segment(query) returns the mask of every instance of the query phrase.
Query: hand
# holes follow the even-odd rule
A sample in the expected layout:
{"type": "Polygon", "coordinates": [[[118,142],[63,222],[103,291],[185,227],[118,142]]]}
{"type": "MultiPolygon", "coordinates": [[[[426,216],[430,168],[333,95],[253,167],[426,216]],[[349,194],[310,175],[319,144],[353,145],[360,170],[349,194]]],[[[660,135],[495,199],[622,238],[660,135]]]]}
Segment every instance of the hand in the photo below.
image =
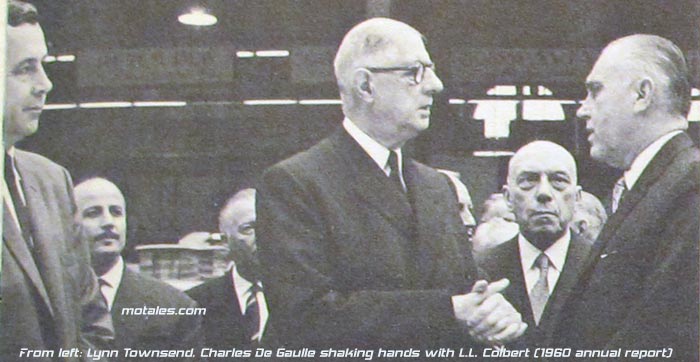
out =
{"type": "Polygon", "coordinates": [[[521,336],[527,328],[527,324],[522,322],[522,317],[508,301],[501,294],[509,285],[508,279],[504,279],[491,283],[481,280],[475,283],[470,293],[451,297],[456,318],[465,323],[472,338],[480,342],[492,345],[501,345],[512,341],[521,336]]]}

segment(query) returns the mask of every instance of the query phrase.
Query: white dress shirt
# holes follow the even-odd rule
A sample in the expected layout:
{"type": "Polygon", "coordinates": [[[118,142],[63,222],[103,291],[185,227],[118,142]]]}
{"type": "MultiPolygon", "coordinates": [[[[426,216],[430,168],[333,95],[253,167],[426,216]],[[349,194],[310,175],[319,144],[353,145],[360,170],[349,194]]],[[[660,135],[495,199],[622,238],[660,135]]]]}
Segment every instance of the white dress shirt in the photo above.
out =
{"type": "MultiPolygon", "coordinates": [[[[246,304],[250,295],[250,289],[252,283],[241,276],[238,272],[234,263],[232,269],[232,281],[242,316],[245,315],[246,308],[246,304]]],[[[260,341],[264,333],[269,314],[264,294],[261,290],[257,292],[255,297],[258,305],[259,325],[258,332],[251,338],[254,340],[260,341]]],[[[258,287],[262,288],[262,284],[258,281],[258,287]]]]}
{"type": "MultiPolygon", "coordinates": [[[[568,227],[565,234],[544,251],[549,260],[549,265],[547,279],[550,296],[555,287],[565,263],[570,242],[571,236],[568,227]]],[[[537,282],[540,272],[539,267],[535,265],[535,261],[542,251],[533,245],[521,234],[518,234],[518,240],[521,264],[527,290],[529,295],[537,282]]]]}
{"type": "MultiPolygon", "coordinates": [[[[373,139],[354,124],[350,119],[346,117],[343,122],[343,126],[346,131],[374,161],[381,170],[385,173],[387,177],[390,176],[391,169],[387,162],[391,151],[373,139]]],[[[399,177],[405,191],[406,187],[405,181],[403,178],[403,166],[401,148],[392,150],[397,154],[399,169],[400,170],[399,177]]]]}
{"type": "Polygon", "coordinates": [[[123,276],[124,268],[124,263],[122,257],[120,256],[114,266],[104,274],[98,277],[103,281],[107,283],[101,283],[100,288],[102,294],[107,302],[109,311],[111,311],[119,287],[123,276]]]}
{"type": "Polygon", "coordinates": [[[647,166],[663,146],[672,138],[678,134],[684,132],[680,130],[676,130],[666,134],[659,138],[644,149],[635,159],[630,166],[630,167],[624,174],[624,178],[627,190],[631,190],[647,166]]]}

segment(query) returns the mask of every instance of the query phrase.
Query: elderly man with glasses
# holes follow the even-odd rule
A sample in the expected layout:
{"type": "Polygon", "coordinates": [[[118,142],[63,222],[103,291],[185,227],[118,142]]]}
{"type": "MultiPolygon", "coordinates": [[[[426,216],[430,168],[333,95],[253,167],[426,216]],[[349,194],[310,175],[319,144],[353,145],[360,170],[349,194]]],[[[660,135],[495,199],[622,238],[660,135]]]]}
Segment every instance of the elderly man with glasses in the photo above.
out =
{"type": "MultiPolygon", "coordinates": [[[[509,342],[522,334],[526,327],[520,316],[501,294],[509,282],[504,280],[490,284],[479,280],[471,255],[462,256],[458,247],[466,238],[455,198],[445,177],[402,153],[404,144],[428,128],[434,96],[443,89],[420,33],[406,24],[386,18],[374,18],[357,25],[344,37],[336,56],[334,66],[345,118],[337,131],[313,147],[268,169],[258,189],[258,246],[271,316],[271,337],[285,347],[384,348],[401,348],[401,357],[424,357],[420,349],[429,347],[493,345],[509,342]]],[[[349,357],[335,354],[327,357],[349,357]]]]}

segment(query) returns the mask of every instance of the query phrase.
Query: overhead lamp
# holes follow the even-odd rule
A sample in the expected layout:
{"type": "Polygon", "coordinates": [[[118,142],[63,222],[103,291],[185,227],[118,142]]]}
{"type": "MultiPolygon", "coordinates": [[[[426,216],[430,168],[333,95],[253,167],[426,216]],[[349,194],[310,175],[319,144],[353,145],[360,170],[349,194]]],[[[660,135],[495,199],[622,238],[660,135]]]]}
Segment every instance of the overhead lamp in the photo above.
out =
{"type": "Polygon", "coordinates": [[[198,8],[193,8],[187,13],[182,14],[178,16],[178,21],[183,24],[187,25],[198,26],[210,26],[216,24],[218,20],[215,16],[206,12],[205,9],[196,7],[198,8]]]}

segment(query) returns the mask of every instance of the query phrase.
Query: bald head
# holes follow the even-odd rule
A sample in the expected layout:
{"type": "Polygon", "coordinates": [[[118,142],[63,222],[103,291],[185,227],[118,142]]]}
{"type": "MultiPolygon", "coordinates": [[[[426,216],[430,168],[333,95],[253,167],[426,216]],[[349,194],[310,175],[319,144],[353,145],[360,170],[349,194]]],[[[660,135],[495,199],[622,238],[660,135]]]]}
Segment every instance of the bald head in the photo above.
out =
{"type": "Polygon", "coordinates": [[[505,195],[514,212],[515,217],[521,232],[526,239],[541,250],[545,250],[566,233],[574,214],[575,204],[580,197],[580,188],[577,184],[576,164],[574,159],[566,149],[554,143],[546,141],[537,141],[526,145],[519,149],[509,162],[507,185],[503,187],[505,195]]]}
{"type": "Polygon", "coordinates": [[[106,273],[117,261],[126,244],[126,209],[124,196],[115,184],[103,178],[91,178],[75,186],[74,192],[77,206],[75,220],[81,239],[91,245],[93,267],[98,275],[106,273]]]}
{"type": "Polygon", "coordinates": [[[372,18],[361,23],[352,28],[345,36],[338,49],[334,62],[334,69],[341,95],[345,93],[352,83],[352,73],[356,68],[381,64],[388,58],[399,58],[399,54],[391,54],[400,52],[396,42],[400,35],[410,33],[422,38],[421,34],[417,30],[406,24],[398,21],[386,18],[372,18]]]}
{"type": "Polygon", "coordinates": [[[225,206],[221,211],[219,217],[219,228],[221,232],[227,236],[230,249],[235,250],[241,246],[248,248],[252,252],[256,251],[255,234],[255,228],[256,216],[255,201],[256,193],[255,189],[249,188],[238,192],[228,200],[225,206]],[[233,242],[241,245],[231,245],[233,242]]]}
{"type": "Polygon", "coordinates": [[[586,191],[582,191],[580,200],[576,204],[575,213],[572,228],[576,233],[583,237],[583,239],[590,243],[594,242],[605,224],[607,220],[607,215],[604,207],[600,200],[594,195],[586,191]]]}
{"type": "Polygon", "coordinates": [[[520,148],[513,157],[509,160],[508,179],[508,183],[514,182],[520,168],[530,169],[542,167],[545,165],[555,164],[556,168],[560,168],[568,173],[572,179],[573,184],[577,183],[576,163],[572,155],[563,147],[555,143],[547,141],[534,141],[520,148]]]}

